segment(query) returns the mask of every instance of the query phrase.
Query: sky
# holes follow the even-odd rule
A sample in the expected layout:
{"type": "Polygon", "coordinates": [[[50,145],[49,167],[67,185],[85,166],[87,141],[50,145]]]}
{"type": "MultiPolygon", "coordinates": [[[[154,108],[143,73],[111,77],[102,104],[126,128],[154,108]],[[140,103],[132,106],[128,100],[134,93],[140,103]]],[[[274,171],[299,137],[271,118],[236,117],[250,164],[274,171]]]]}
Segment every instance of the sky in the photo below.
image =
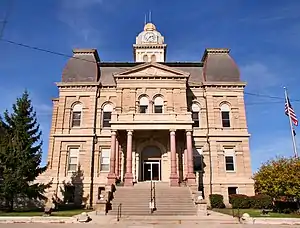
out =
{"type": "MultiPolygon", "coordinates": [[[[289,96],[296,114],[300,115],[300,90],[298,89],[300,82],[299,54],[300,50],[300,0],[253,0],[249,1],[235,0],[147,0],[26,0],[0,0],[0,28],[3,28],[3,21],[8,11],[9,15],[2,35],[2,39],[37,47],[72,56],[72,48],[97,48],[102,61],[133,61],[132,46],[138,33],[142,31],[146,12],[152,11],[152,21],[163,35],[168,46],[167,61],[200,61],[205,48],[227,47],[231,49],[230,53],[240,68],[242,80],[247,82],[245,98],[248,125],[251,136],[250,143],[252,162],[252,170],[256,171],[262,163],[277,156],[292,156],[293,152],[288,117],[284,115],[284,86],[288,88],[289,96]],[[269,98],[270,96],[283,99],[269,98]]],[[[43,164],[47,160],[48,140],[51,121],[52,104],[51,99],[58,96],[58,90],[55,83],[60,81],[63,68],[67,61],[67,57],[39,51],[23,47],[0,40],[0,115],[6,109],[10,109],[17,97],[21,96],[25,88],[29,91],[43,134],[43,164]]],[[[300,128],[296,138],[298,147],[300,140],[300,128]]]]}

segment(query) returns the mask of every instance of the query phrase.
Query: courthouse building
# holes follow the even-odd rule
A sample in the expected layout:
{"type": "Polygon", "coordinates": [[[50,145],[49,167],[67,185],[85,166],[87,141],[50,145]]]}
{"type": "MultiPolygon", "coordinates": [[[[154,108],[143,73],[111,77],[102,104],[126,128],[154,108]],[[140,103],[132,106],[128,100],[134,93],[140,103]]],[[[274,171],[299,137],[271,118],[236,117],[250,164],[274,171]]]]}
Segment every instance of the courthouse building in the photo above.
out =
{"type": "MultiPolygon", "coordinates": [[[[197,62],[167,62],[167,47],[164,38],[152,23],[148,23],[137,37],[133,49],[134,62],[104,62],[100,60],[101,50],[89,49],[76,49],[63,70],[61,81],[57,83],[59,94],[58,98],[53,99],[53,113],[49,144],[48,159],[49,167],[44,176],[53,180],[51,192],[59,194],[64,183],[71,182],[75,174],[80,172],[83,195],[92,205],[96,202],[99,189],[117,182],[126,186],[131,186],[148,181],[168,182],[170,186],[189,185],[198,187],[206,198],[212,193],[220,193],[227,199],[229,194],[238,193],[250,195],[254,194],[249,147],[249,134],[246,119],[244,97],[245,82],[241,81],[239,69],[226,48],[207,48],[197,62]]],[[[76,200],[78,190],[75,185],[73,189],[76,200]]]]}

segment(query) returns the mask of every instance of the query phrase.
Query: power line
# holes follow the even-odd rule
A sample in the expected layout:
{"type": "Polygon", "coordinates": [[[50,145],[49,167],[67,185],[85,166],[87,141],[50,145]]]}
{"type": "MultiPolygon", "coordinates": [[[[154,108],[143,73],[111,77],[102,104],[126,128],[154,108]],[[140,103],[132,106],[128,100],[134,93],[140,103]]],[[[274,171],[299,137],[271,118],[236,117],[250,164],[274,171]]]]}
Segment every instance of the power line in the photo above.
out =
{"type": "MultiPolygon", "coordinates": [[[[273,96],[261,94],[255,93],[243,92],[247,95],[262,97],[274,99],[285,100],[285,98],[283,97],[273,96]]],[[[298,99],[294,99],[292,100],[291,98],[291,101],[296,102],[300,102],[300,100],[298,99]]]]}
{"type": "MultiPolygon", "coordinates": [[[[0,41],[6,42],[11,44],[26,48],[34,50],[51,54],[69,58],[75,59],[88,62],[99,64],[97,63],[99,62],[73,56],[67,54],[54,51],[47,49],[41,48],[34,46],[28,45],[23,43],[19,43],[11,40],[1,38],[0,41]]],[[[274,96],[263,94],[256,93],[244,92],[245,95],[249,95],[254,96],[268,98],[280,100],[285,100],[285,98],[283,97],[274,96]]],[[[258,103],[253,103],[250,105],[257,104],[269,104],[270,102],[262,102],[258,103]]],[[[291,100],[291,102],[300,102],[300,100],[298,99],[291,100]]],[[[128,70],[128,68],[126,68],[116,67],[116,68],[124,70],[128,70]]],[[[275,103],[280,103],[278,102],[272,102],[275,103]]],[[[223,90],[226,91],[228,90],[223,90]]]]}
{"type": "Polygon", "coordinates": [[[8,5],[6,13],[4,17],[4,20],[2,21],[3,25],[0,31],[0,40],[3,37],[5,28],[7,23],[8,23],[8,19],[10,15],[10,14],[12,11],[13,0],[8,0],[8,5]]]}
{"type": "MultiPolygon", "coordinates": [[[[10,40],[1,38],[0,41],[1,41],[12,44],[18,46],[26,48],[33,50],[34,50],[47,53],[64,57],[75,59],[92,63],[94,63],[98,64],[98,62],[96,61],[90,60],[83,58],[81,58],[74,56],[59,52],[53,51],[51,50],[38,47],[29,45],[22,43],[17,42],[10,40]]],[[[124,70],[129,70],[126,68],[116,67],[116,68],[124,70]]]]}

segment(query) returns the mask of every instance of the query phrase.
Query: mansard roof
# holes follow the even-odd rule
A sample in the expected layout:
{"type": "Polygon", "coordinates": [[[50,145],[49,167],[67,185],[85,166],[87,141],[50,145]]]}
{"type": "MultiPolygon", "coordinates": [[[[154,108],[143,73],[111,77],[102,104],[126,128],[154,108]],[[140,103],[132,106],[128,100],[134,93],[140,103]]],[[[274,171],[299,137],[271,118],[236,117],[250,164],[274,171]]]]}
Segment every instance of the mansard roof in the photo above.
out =
{"type": "MultiPolygon", "coordinates": [[[[63,71],[62,78],[62,82],[98,82],[102,84],[102,86],[116,86],[114,75],[141,67],[146,63],[126,62],[101,62],[96,49],[80,50],[73,50],[74,56],[67,63],[63,71]]],[[[176,71],[181,72],[185,72],[189,74],[188,83],[191,85],[199,85],[203,82],[240,82],[240,75],[239,70],[233,59],[229,54],[230,50],[228,49],[206,49],[200,62],[166,62],[158,63],[156,64],[164,65],[170,69],[172,68],[176,71]]]]}

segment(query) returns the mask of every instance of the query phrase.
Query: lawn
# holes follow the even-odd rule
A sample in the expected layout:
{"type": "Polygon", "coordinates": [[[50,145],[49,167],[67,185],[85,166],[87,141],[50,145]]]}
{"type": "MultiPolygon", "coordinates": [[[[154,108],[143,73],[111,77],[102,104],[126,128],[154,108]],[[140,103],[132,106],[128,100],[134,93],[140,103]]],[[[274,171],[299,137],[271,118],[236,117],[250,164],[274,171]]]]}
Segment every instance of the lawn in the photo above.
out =
{"type": "MultiPolygon", "coordinates": [[[[241,217],[243,213],[247,213],[252,217],[262,217],[279,218],[300,218],[300,215],[298,214],[286,214],[269,212],[268,215],[262,215],[261,210],[257,209],[241,209],[240,208],[239,213],[241,217]]],[[[228,208],[220,209],[215,208],[215,209],[212,210],[218,212],[225,214],[231,215],[233,214],[233,210],[228,208]]],[[[236,215],[238,214],[238,210],[236,209],[234,209],[234,214],[236,215]]]]}
{"type": "MultiPolygon", "coordinates": [[[[40,211],[24,211],[20,212],[16,211],[17,212],[4,212],[0,211],[0,216],[25,216],[23,217],[30,216],[43,216],[44,213],[40,211]]],[[[52,212],[52,216],[70,217],[74,216],[75,215],[80,214],[83,212],[89,212],[92,210],[77,209],[73,209],[75,210],[70,210],[58,211],[52,212]]]]}

